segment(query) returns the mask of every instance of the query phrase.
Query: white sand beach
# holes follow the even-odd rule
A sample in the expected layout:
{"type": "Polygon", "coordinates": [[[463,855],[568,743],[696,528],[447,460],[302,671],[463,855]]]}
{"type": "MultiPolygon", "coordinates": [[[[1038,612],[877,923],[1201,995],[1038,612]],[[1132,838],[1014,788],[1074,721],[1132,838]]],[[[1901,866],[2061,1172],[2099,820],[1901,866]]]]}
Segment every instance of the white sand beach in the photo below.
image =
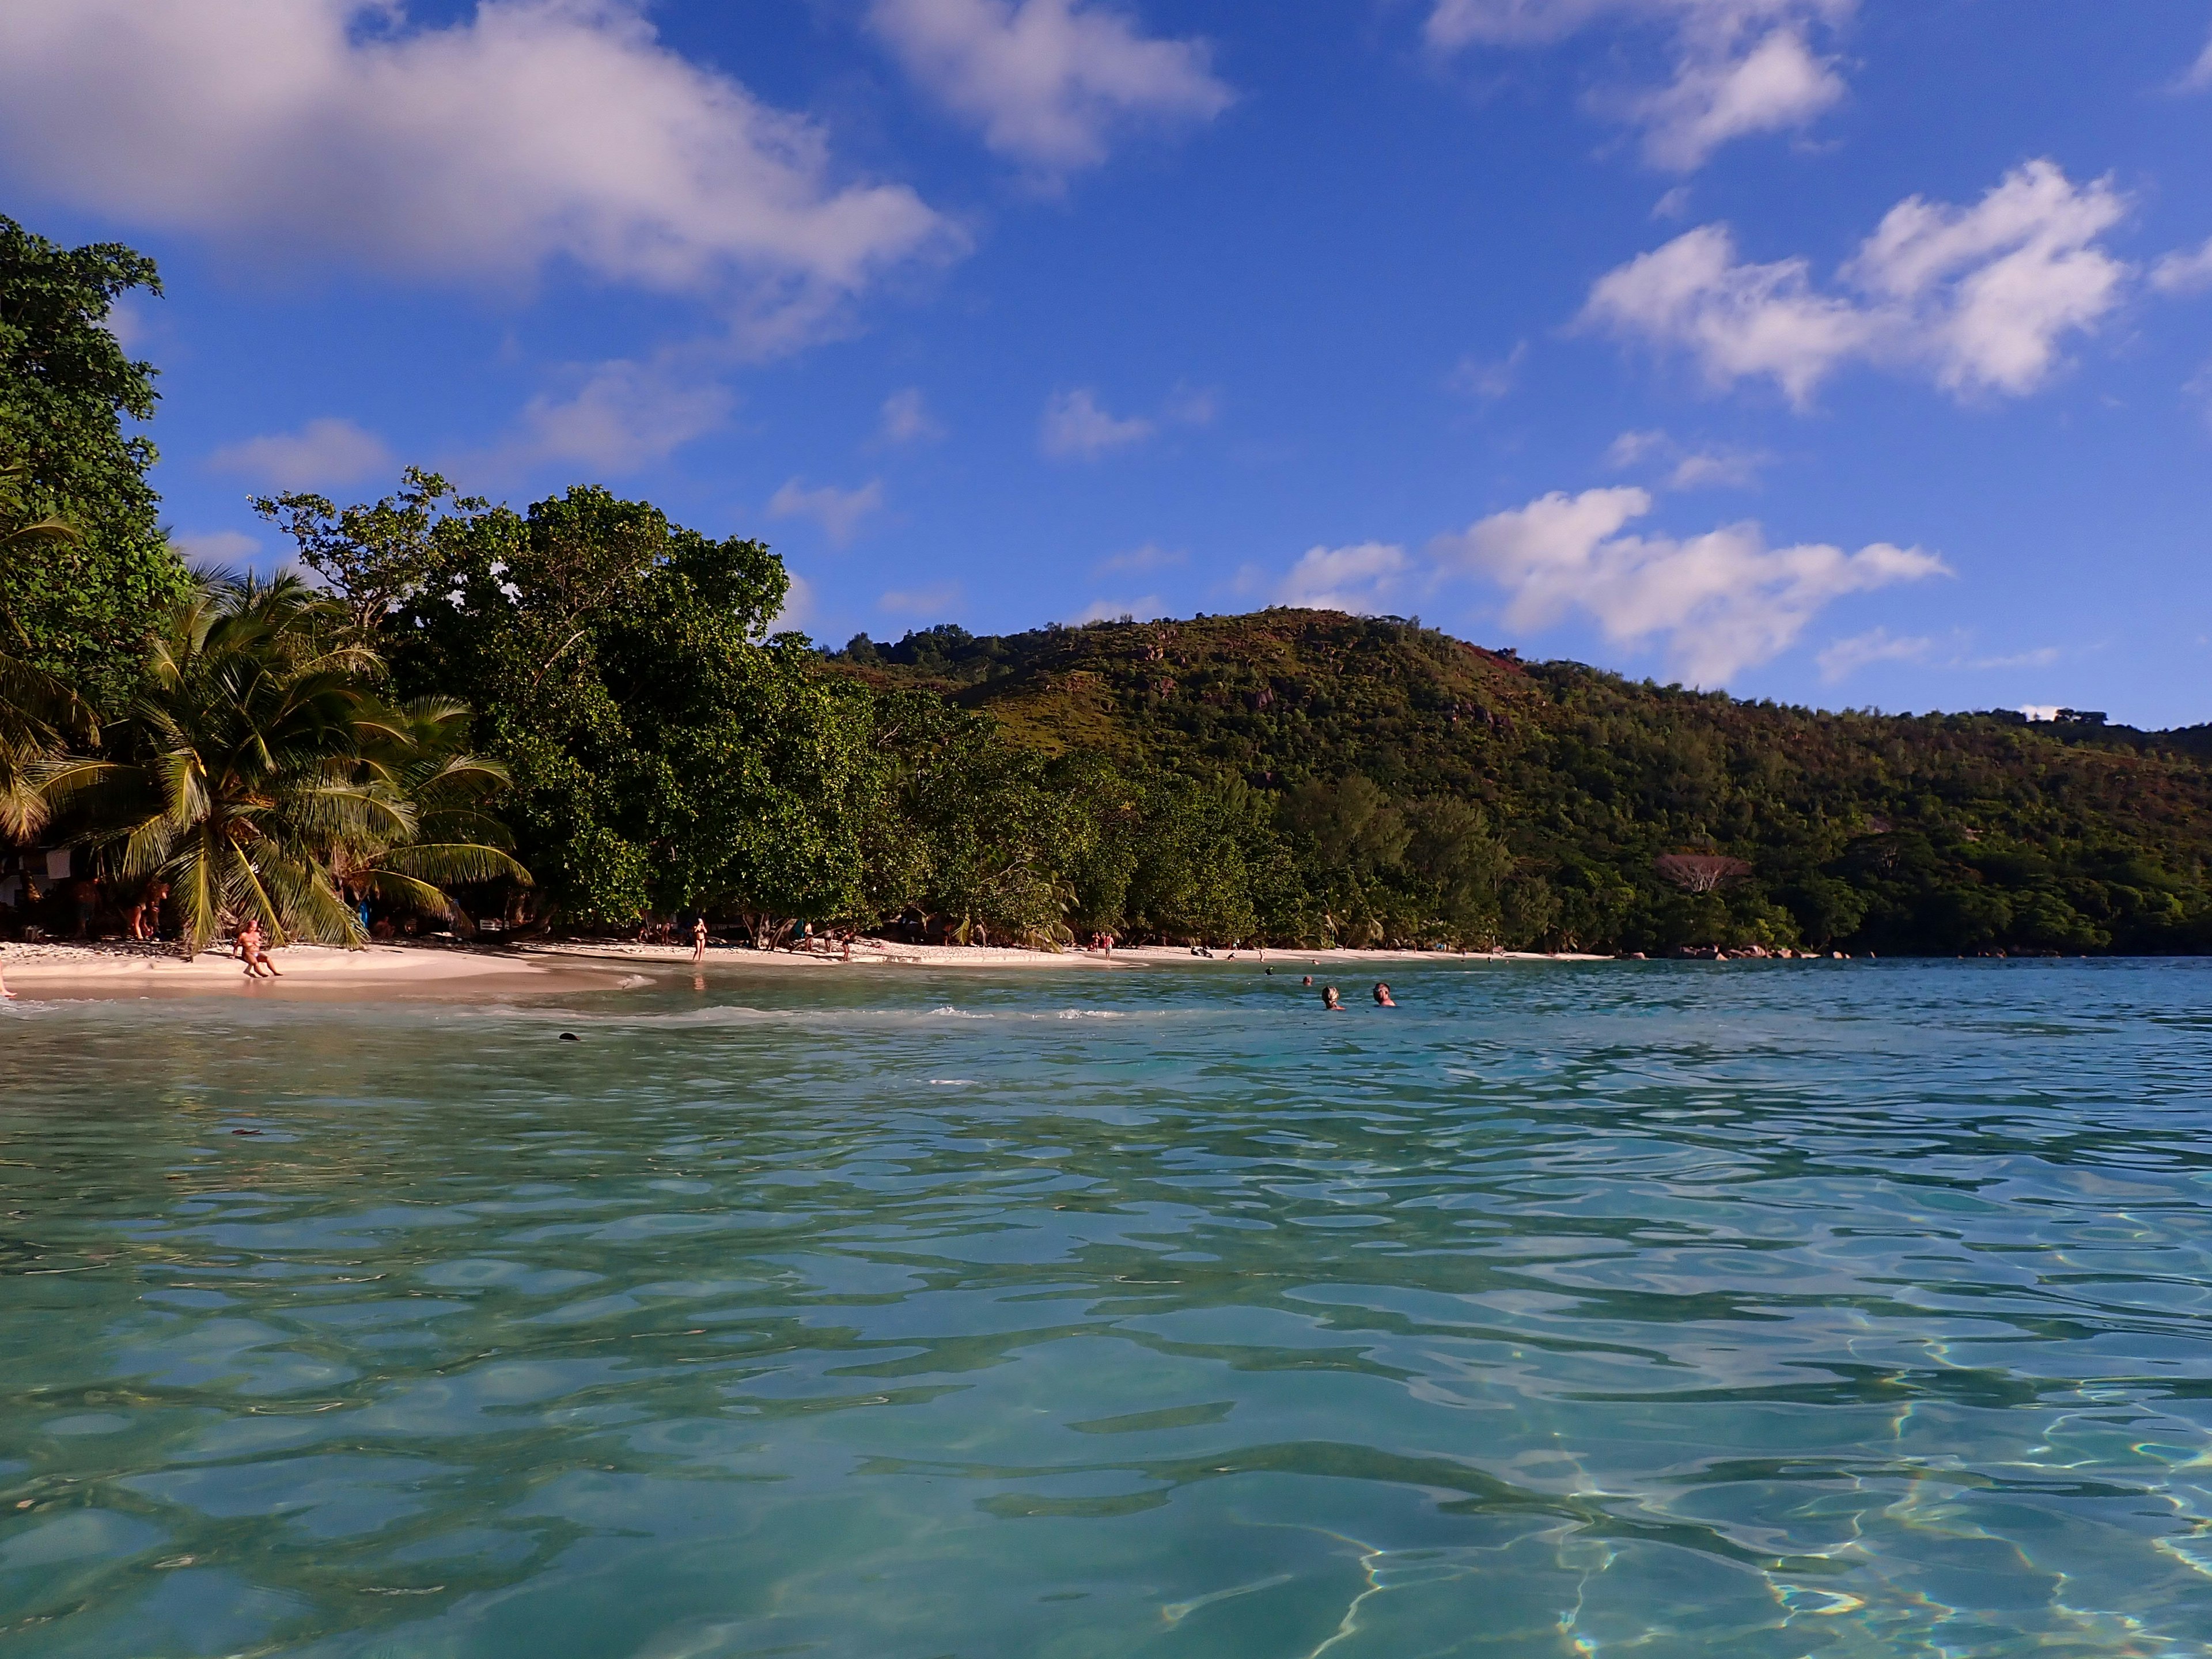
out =
{"type": "MultiPolygon", "coordinates": [[[[296,943],[268,952],[282,978],[251,981],[228,950],[210,951],[186,963],[172,945],[119,941],[0,943],[0,969],[9,989],[22,996],[119,997],[164,993],[267,994],[289,989],[362,994],[459,994],[527,988],[592,988],[619,984],[617,967],[689,968],[690,945],[578,940],[507,945],[377,945],[358,951],[296,943]]],[[[849,962],[839,950],[756,951],[717,945],[707,951],[708,971],[802,972],[865,968],[1109,971],[1174,966],[1233,966],[1324,975],[1409,963],[1595,961],[1609,958],[1571,955],[1336,950],[1218,951],[1209,959],[1177,946],[1117,947],[1109,956],[1092,951],[915,945],[862,938],[854,941],[849,962]]]]}

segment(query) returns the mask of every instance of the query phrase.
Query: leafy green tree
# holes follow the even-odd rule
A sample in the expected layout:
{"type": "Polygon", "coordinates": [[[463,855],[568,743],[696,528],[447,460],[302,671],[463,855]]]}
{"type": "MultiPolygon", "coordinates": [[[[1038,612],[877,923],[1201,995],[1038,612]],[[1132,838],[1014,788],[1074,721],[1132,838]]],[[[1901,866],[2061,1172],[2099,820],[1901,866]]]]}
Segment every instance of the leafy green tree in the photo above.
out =
{"type": "Polygon", "coordinates": [[[65,519],[79,533],[45,543],[36,558],[11,558],[0,564],[0,606],[29,636],[31,665],[70,682],[91,703],[112,711],[128,699],[137,672],[144,624],[183,586],[184,570],[156,525],[157,498],[144,476],[157,457],[150,441],[125,426],[151,417],[156,397],[151,365],[128,358],[107,322],[116,299],[131,291],[161,292],[153,261],[118,243],[65,249],[0,216],[0,459],[21,466],[21,497],[34,514],[65,519]]]}
{"type": "Polygon", "coordinates": [[[489,504],[482,498],[461,496],[442,476],[410,466],[404,469],[401,490],[376,502],[337,508],[326,496],[297,492],[252,499],[252,507],[295,542],[301,560],[343,602],[354,630],[366,637],[404,602],[418,595],[440,568],[440,527],[448,518],[464,519],[483,511],[489,504]]]}
{"type": "MultiPolygon", "coordinates": [[[[36,664],[37,644],[14,610],[0,611],[0,838],[26,842],[44,824],[49,813],[46,799],[36,781],[44,763],[58,754],[67,741],[95,739],[99,727],[91,709],[68,684],[36,664]]],[[[21,463],[0,466],[0,591],[11,591],[5,574],[19,562],[28,562],[80,539],[75,527],[57,516],[34,512],[23,499],[28,467],[21,463]]]]}
{"type": "Polygon", "coordinates": [[[386,643],[403,690],[458,696],[477,711],[477,742],[506,765],[514,784],[502,807],[544,897],[544,918],[618,926],[691,908],[738,913],[769,939],[797,920],[851,917],[864,910],[867,817],[879,785],[867,693],[842,678],[824,675],[799,635],[767,636],[788,588],[783,567],[760,542],[715,540],[672,525],[652,506],[581,486],[519,513],[458,497],[435,476],[412,471],[398,496],[342,511],[303,496],[270,502],[353,618],[386,643]]]}
{"type": "Polygon", "coordinates": [[[381,665],[365,645],[337,640],[336,608],[290,578],[202,582],[173,604],[151,637],[140,692],[110,738],[110,757],[64,757],[41,768],[43,790],[119,882],[166,884],[179,918],[187,956],[204,949],[229,922],[258,917],[277,944],[291,937],[356,946],[365,942],[358,916],[342,890],[349,884],[439,915],[454,913],[440,881],[527,877],[465,806],[504,779],[497,766],[457,751],[465,713],[449,703],[392,708],[369,690],[381,665]],[[445,836],[464,823],[477,831],[473,840],[426,840],[426,827],[445,836]]]}

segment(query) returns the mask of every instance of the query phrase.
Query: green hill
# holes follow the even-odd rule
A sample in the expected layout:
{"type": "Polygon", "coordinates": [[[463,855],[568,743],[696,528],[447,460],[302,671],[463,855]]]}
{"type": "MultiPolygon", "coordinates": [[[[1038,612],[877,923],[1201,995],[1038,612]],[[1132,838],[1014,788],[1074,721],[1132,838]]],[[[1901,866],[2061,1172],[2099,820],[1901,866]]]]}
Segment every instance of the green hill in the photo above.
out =
{"type": "MultiPolygon", "coordinates": [[[[1814,711],[1641,683],[1570,662],[1527,663],[1397,619],[1273,609],[1246,616],[1061,627],[988,638],[941,626],[887,645],[860,636],[827,659],[837,672],[881,687],[932,691],[993,718],[1012,743],[1044,756],[1101,759],[1124,771],[1256,791],[1288,842],[1362,864],[1372,895],[1393,889],[1392,828],[1364,852],[1346,815],[1411,814],[1443,799],[1477,808],[1511,862],[1496,872],[1504,933],[1519,930],[1553,943],[1659,949],[1698,943],[1802,944],[1905,952],[2198,951],[2212,941],[2205,860],[2212,839],[2212,728],[2144,733],[2087,714],[2034,725],[2012,712],[1905,716],[1814,711]],[[1681,852],[1715,855],[1687,870],[1657,860],[1681,852]]],[[[1369,905],[1368,932],[1391,934],[1387,905],[1369,905]]]]}

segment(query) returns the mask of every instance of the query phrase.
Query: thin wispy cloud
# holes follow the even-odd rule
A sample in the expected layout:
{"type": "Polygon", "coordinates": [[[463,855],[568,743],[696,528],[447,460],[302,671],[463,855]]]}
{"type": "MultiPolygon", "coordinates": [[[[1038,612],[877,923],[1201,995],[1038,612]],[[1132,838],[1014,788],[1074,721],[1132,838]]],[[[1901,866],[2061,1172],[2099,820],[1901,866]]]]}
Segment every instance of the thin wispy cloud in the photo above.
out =
{"type": "Polygon", "coordinates": [[[1655,167],[1693,172],[1723,146],[1741,137],[1802,130],[1844,101],[1848,93],[1837,54],[1822,48],[1856,10],[1856,0],[1435,0],[1424,31],[1431,48],[1449,55],[1475,47],[1526,49],[1551,46],[1601,23],[1663,30],[1670,41],[1673,73],[1665,85],[1638,89],[1597,89],[1589,100],[1593,107],[1642,131],[1644,158],[1655,167]]]}
{"type": "Polygon", "coordinates": [[[258,485],[282,491],[325,489],[358,483],[374,476],[398,471],[394,453],[383,439],[345,418],[325,417],[309,421],[296,432],[258,436],[223,446],[216,451],[209,462],[216,471],[237,475],[258,485]]]}
{"type": "Polygon", "coordinates": [[[1506,398],[1514,389],[1528,355],[1527,341],[1521,341],[1501,358],[1487,360],[1470,356],[1462,359],[1447,380],[1450,391],[1490,403],[1506,398]]]}
{"type": "Polygon", "coordinates": [[[1088,387],[1054,393],[1048,400],[1040,424],[1039,446],[1045,456],[1058,459],[1093,459],[1145,441],[1158,429],[1155,422],[1141,416],[1115,416],[1099,404],[1096,392],[1088,387]]]}
{"type": "Polygon", "coordinates": [[[1881,626],[1863,633],[1834,641],[1817,654],[1816,662],[1822,681],[1832,685],[1841,682],[1863,668],[1882,661],[1923,661],[1934,647],[1934,640],[1925,636],[1895,636],[1881,626]]]}
{"type": "Polygon", "coordinates": [[[884,443],[896,447],[939,441],[946,435],[945,428],[930,410],[921,389],[909,386],[889,395],[881,404],[879,437],[884,443]]]}
{"type": "Polygon", "coordinates": [[[1148,621],[1166,614],[1161,598],[1155,593],[1133,599],[1093,599],[1070,620],[1077,625],[1096,622],[1118,620],[1148,621]]]}
{"type": "Polygon", "coordinates": [[[1164,549],[1154,543],[1147,542],[1133,549],[1108,556],[1093,567],[1094,574],[1103,574],[1118,572],[1138,573],[1184,565],[1188,561],[1188,553],[1182,550],[1164,549]]]}
{"type": "Polygon", "coordinates": [[[767,510],[771,518],[804,517],[818,524],[833,546],[844,547],[853,539],[866,520],[883,508],[884,490],[879,479],[850,489],[826,484],[810,489],[796,477],[781,484],[769,501],[767,510]]]}
{"type": "Polygon", "coordinates": [[[550,469],[580,469],[602,477],[627,477],[660,465],[681,447],[724,427],[737,405],[736,395],[717,376],[718,356],[709,350],[666,349],[649,357],[570,365],[554,373],[555,386],[528,399],[505,434],[487,447],[453,453],[441,464],[450,473],[499,485],[526,481],[550,469]]]}
{"type": "Polygon", "coordinates": [[[889,590],[880,594],[877,608],[888,613],[921,617],[941,617],[958,603],[963,591],[957,582],[948,582],[920,588],[889,590]]]}
{"type": "Polygon", "coordinates": [[[1763,453],[1723,445],[1688,446],[1676,441],[1662,428],[1625,431],[1607,447],[1606,463],[1619,471],[1650,467],[1662,471],[1665,486],[1678,491],[1705,488],[1747,488],[1756,483],[1760,471],[1772,459],[1763,453]]]}

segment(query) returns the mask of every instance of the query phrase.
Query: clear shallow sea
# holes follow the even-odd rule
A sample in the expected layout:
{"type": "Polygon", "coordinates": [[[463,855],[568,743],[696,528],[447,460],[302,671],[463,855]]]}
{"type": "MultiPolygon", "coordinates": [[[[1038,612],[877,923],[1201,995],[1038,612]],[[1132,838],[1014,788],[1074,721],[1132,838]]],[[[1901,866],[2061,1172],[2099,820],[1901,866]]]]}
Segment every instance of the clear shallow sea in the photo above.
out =
{"type": "Polygon", "coordinates": [[[1239,963],[1131,974],[666,975],[628,990],[495,1006],[229,1000],[21,1004],[0,1011],[0,1644],[16,1656],[292,1654],[386,1659],[1082,1656],[2202,1655],[2212,1621],[2212,963],[1461,964],[1391,972],[1405,1007],[1322,1016],[1296,981],[1239,963]]]}

